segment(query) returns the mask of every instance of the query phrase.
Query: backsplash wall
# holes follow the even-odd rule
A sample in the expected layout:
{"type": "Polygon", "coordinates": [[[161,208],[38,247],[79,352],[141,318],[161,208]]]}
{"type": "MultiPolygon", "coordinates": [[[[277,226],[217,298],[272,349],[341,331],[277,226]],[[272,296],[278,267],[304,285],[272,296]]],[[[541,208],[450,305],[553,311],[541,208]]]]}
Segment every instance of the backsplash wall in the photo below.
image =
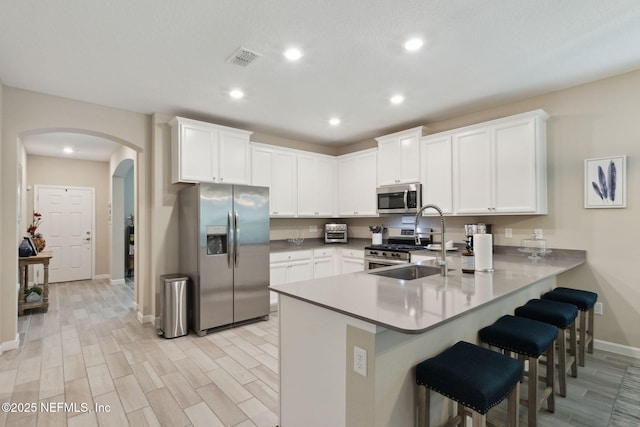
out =
{"type": "MultiPolygon", "coordinates": [[[[481,222],[492,225],[494,244],[508,246],[519,246],[522,239],[529,238],[533,232],[533,228],[541,228],[549,247],[559,247],[554,245],[555,232],[546,216],[523,215],[519,216],[456,217],[450,216],[445,218],[445,224],[446,240],[453,240],[455,244],[464,242],[464,224],[481,222]],[[505,238],[505,228],[512,228],[512,238],[505,238]]],[[[382,224],[386,227],[401,227],[412,228],[414,223],[403,223],[403,219],[413,218],[413,216],[391,215],[383,217],[319,219],[313,218],[271,218],[270,240],[283,240],[300,235],[306,239],[324,237],[324,224],[334,222],[345,223],[349,225],[348,238],[371,238],[369,227],[382,224]],[[315,231],[311,231],[309,227],[315,227],[315,231]]],[[[434,241],[439,242],[440,219],[436,217],[422,217],[419,223],[421,228],[430,227],[435,230],[434,241]]],[[[576,248],[562,247],[566,249],[582,249],[576,248]]],[[[386,232],[383,238],[387,238],[386,232]]]]}

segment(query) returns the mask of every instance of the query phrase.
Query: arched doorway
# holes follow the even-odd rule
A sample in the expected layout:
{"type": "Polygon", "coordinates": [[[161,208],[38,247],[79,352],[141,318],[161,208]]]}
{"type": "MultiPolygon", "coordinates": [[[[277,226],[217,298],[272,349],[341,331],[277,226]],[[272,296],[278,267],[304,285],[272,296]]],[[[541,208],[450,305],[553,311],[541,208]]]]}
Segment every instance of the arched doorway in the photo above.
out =
{"type": "MultiPolygon", "coordinates": [[[[130,148],[117,138],[106,135],[81,130],[57,129],[48,129],[28,132],[19,135],[27,158],[53,159],[45,163],[54,165],[61,161],[53,158],[63,158],[65,162],[84,163],[85,173],[78,173],[79,178],[73,177],[68,179],[80,179],[71,184],[82,183],[89,175],[100,174],[105,185],[97,194],[96,218],[97,230],[95,239],[103,239],[96,243],[102,247],[93,257],[93,262],[102,263],[102,267],[95,271],[93,278],[110,278],[112,283],[124,283],[125,271],[125,255],[129,248],[125,241],[125,217],[135,217],[135,210],[137,194],[135,190],[136,181],[135,176],[136,151],[130,148]],[[82,155],[76,156],[63,154],[63,149],[70,147],[82,155]],[[102,165],[91,170],[91,162],[102,165]]],[[[29,218],[32,193],[26,195],[26,212],[23,216],[29,218]]],[[[36,181],[29,183],[29,161],[25,173],[27,188],[36,181]]],[[[64,175],[67,171],[61,170],[59,174],[53,171],[47,175],[53,176],[64,175]]],[[[67,185],[63,178],[54,184],[67,185]]],[[[137,295],[135,287],[135,280],[132,280],[133,294],[137,295]]]]}

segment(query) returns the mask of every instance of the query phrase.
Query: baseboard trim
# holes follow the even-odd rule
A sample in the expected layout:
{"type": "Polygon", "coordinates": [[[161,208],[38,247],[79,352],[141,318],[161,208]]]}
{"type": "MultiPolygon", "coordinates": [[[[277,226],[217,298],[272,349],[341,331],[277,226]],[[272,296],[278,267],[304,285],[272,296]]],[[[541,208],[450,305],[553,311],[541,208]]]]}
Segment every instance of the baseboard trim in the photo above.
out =
{"type": "Polygon", "coordinates": [[[0,355],[1,355],[6,351],[18,349],[20,340],[20,335],[16,333],[16,339],[12,341],[8,341],[0,344],[0,355]]]}
{"type": "Polygon", "coordinates": [[[99,275],[94,275],[93,278],[95,280],[105,279],[109,279],[110,277],[110,275],[108,274],[101,274],[99,275]]]}
{"type": "Polygon", "coordinates": [[[617,354],[636,358],[640,359],[640,348],[633,347],[600,340],[594,339],[594,348],[596,349],[608,351],[617,354]]]}
{"type": "Polygon", "coordinates": [[[121,285],[125,284],[125,279],[113,279],[110,281],[111,285],[121,285]]]}
{"type": "Polygon", "coordinates": [[[142,324],[149,323],[154,323],[155,321],[155,317],[152,315],[144,315],[139,311],[138,311],[136,316],[138,321],[142,324]]]}

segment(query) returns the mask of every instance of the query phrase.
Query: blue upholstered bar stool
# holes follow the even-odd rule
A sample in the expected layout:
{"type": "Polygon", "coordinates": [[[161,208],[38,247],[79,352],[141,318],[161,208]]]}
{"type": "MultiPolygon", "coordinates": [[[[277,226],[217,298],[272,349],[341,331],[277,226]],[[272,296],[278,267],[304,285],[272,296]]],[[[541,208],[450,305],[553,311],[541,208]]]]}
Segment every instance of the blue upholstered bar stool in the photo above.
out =
{"type": "Polygon", "coordinates": [[[578,310],[576,306],[571,304],[549,300],[533,299],[522,306],[515,309],[515,315],[519,317],[523,317],[548,323],[555,326],[559,329],[557,337],[559,374],[559,394],[564,397],[566,394],[566,374],[569,369],[573,377],[577,377],[576,348],[576,328],[575,321],[578,315],[578,310]],[[569,334],[570,348],[569,355],[567,357],[565,331],[569,329],[569,334]]]}
{"type": "Polygon", "coordinates": [[[509,315],[505,315],[489,326],[482,328],[479,332],[479,339],[488,346],[496,347],[508,353],[517,353],[519,357],[528,357],[528,393],[527,400],[522,402],[527,404],[528,412],[528,426],[533,427],[537,426],[537,413],[543,402],[547,400],[547,408],[549,412],[555,412],[554,373],[554,342],[558,335],[558,328],[550,324],[522,317],[516,317],[509,315]],[[544,391],[538,396],[538,366],[539,358],[543,355],[547,355],[547,368],[545,377],[543,378],[545,385],[544,391]]]}
{"type": "Polygon", "coordinates": [[[592,355],[593,351],[594,329],[594,307],[598,297],[597,293],[563,287],[559,287],[545,294],[542,298],[576,305],[580,312],[580,316],[578,336],[578,364],[585,367],[585,350],[592,355]]]}
{"type": "Polygon", "coordinates": [[[465,419],[465,408],[471,412],[474,427],[485,426],[487,411],[508,397],[508,425],[514,427],[518,425],[519,382],[523,372],[522,362],[491,350],[464,341],[460,341],[437,355],[418,364],[416,368],[416,382],[418,386],[418,427],[427,427],[429,423],[430,389],[435,391],[457,402],[457,415],[450,420],[447,425],[457,425],[465,419]]]}

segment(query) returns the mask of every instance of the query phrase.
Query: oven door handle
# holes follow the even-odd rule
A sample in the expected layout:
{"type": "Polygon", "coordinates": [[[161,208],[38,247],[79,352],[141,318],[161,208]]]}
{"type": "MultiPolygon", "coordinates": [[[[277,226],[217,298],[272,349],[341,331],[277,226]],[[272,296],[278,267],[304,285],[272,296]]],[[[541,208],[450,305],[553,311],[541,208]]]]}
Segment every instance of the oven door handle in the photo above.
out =
{"type": "Polygon", "coordinates": [[[405,211],[408,211],[409,207],[408,206],[408,194],[409,190],[405,190],[404,193],[404,205],[405,211]]]}

